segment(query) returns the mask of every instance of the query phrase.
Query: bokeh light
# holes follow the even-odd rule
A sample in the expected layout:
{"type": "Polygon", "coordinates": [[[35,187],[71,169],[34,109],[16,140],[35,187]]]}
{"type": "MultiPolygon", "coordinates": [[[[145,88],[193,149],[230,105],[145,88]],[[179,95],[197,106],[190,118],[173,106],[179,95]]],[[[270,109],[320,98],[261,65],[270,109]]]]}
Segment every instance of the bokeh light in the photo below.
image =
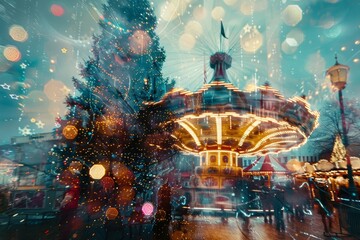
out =
{"type": "Polygon", "coordinates": [[[133,34],[129,39],[129,43],[130,49],[134,54],[143,54],[147,52],[151,40],[148,34],[144,31],[140,30],[136,30],[133,34]]]}
{"type": "Polygon", "coordinates": [[[186,25],[185,28],[185,32],[190,34],[194,36],[200,36],[203,32],[203,28],[201,24],[197,21],[191,20],[193,21],[189,21],[186,25]]]}
{"type": "Polygon", "coordinates": [[[90,169],[89,173],[91,177],[92,178],[98,180],[105,176],[106,171],[104,167],[100,164],[94,164],[90,169]]]}
{"type": "Polygon", "coordinates": [[[153,213],[154,209],[154,208],[153,204],[149,202],[145,202],[142,207],[142,211],[145,216],[149,216],[153,213]]]}
{"type": "Polygon", "coordinates": [[[21,58],[21,54],[17,47],[10,45],[7,45],[3,51],[3,54],[7,60],[11,61],[12,62],[16,62],[20,60],[21,58]]]}
{"type": "Polygon", "coordinates": [[[180,36],[179,41],[179,46],[181,50],[183,50],[187,51],[193,49],[196,43],[196,41],[195,37],[188,33],[184,33],[184,34],[180,36]]]}
{"type": "Polygon", "coordinates": [[[114,184],[115,184],[113,179],[111,177],[107,176],[104,177],[100,180],[101,184],[102,185],[104,189],[109,189],[113,188],[114,184]]]}
{"type": "Polygon", "coordinates": [[[127,167],[123,164],[119,162],[114,162],[111,167],[113,175],[116,181],[119,185],[132,185],[135,179],[135,177],[132,171],[127,167]]]}
{"type": "Polygon", "coordinates": [[[66,87],[66,85],[61,81],[53,79],[50,79],[44,86],[44,92],[48,98],[49,99],[56,102],[57,101],[63,101],[67,95],[70,91],[70,89],[66,87]]]}
{"type": "Polygon", "coordinates": [[[262,34],[258,31],[256,27],[252,27],[248,32],[244,30],[242,32],[240,35],[240,44],[241,46],[244,50],[245,51],[249,53],[253,53],[257,52],[262,45],[263,43],[263,38],[262,34]]]}
{"type": "Polygon", "coordinates": [[[302,9],[297,5],[289,5],[282,11],[281,16],[283,21],[286,25],[291,26],[296,26],[302,19],[302,9]]]}
{"type": "Polygon", "coordinates": [[[218,21],[222,20],[223,19],[225,15],[225,11],[224,8],[223,8],[219,6],[215,7],[214,7],[211,13],[212,18],[218,21]]]}
{"type": "Polygon", "coordinates": [[[116,200],[119,205],[122,206],[126,206],[130,204],[134,198],[135,194],[135,191],[132,186],[123,186],[119,187],[119,193],[116,200]]]}
{"type": "Polygon", "coordinates": [[[118,211],[117,209],[113,207],[109,207],[106,211],[105,215],[107,219],[111,220],[115,219],[118,215],[118,211]]]}
{"type": "Polygon", "coordinates": [[[60,5],[56,4],[52,4],[50,8],[51,13],[55,16],[59,17],[63,15],[65,11],[63,7],[60,5]]]}
{"type": "Polygon", "coordinates": [[[78,134],[78,130],[74,125],[68,124],[70,125],[66,125],[63,129],[62,133],[65,138],[69,140],[75,139],[78,134]]]}
{"type": "Polygon", "coordinates": [[[298,45],[296,40],[292,38],[288,38],[286,39],[282,42],[281,47],[282,51],[287,54],[291,54],[295,53],[297,49],[297,45],[298,45]]]}
{"type": "Polygon", "coordinates": [[[207,13],[205,8],[201,6],[196,7],[193,11],[193,16],[194,20],[195,20],[199,21],[204,19],[206,17],[206,13],[207,13]]]}
{"type": "Polygon", "coordinates": [[[25,42],[28,38],[28,34],[26,30],[21,26],[17,25],[12,25],[9,30],[9,34],[13,40],[20,42],[25,42]]]}
{"type": "Polygon", "coordinates": [[[304,34],[300,29],[294,28],[296,29],[292,29],[286,36],[286,38],[291,38],[295,39],[298,45],[302,44],[304,40],[304,34]]]}
{"type": "Polygon", "coordinates": [[[333,16],[328,14],[324,14],[323,17],[322,15],[319,21],[319,24],[322,28],[327,29],[331,28],[332,27],[336,24],[333,16]]]}
{"type": "Polygon", "coordinates": [[[339,37],[342,32],[342,27],[339,23],[338,25],[336,25],[328,29],[324,30],[324,35],[329,38],[335,38],[339,37]]]}

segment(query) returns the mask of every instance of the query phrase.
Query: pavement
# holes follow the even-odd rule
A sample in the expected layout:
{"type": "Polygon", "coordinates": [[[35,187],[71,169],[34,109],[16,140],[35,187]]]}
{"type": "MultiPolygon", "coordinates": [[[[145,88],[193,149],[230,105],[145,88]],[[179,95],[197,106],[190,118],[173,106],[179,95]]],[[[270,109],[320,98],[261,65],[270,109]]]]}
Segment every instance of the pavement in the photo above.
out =
{"type": "MultiPolygon", "coordinates": [[[[340,227],[338,215],[334,214],[332,231],[329,236],[324,236],[324,228],[320,216],[314,208],[312,215],[305,215],[304,221],[297,220],[293,217],[288,217],[284,213],[285,227],[284,231],[277,231],[274,223],[265,223],[262,216],[255,216],[251,217],[246,220],[239,218],[232,214],[225,218],[204,213],[196,216],[189,216],[180,225],[178,221],[173,221],[169,227],[170,240],[181,240],[185,239],[192,240],[235,240],[249,239],[253,240],[276,239],[294,239],[298,240],[313,239],[342,239],[347,240],[360,239],[360,236],[349,236],[345,230],[340,227]]],[[[106,222],[100,218],[86,220],[79,218],[70,226],[75,229],[70,239],[89,239],[110,240],[115,239],[130,240],[152,240],[153,236],[152,229],[153,225],[150,221],[139,224],[122,224],[116,221],[106,222]]],[[[0,225],[0,240],[28,240],[57,239],[60,231],[57,218],[50,217],[46,219],[29,217],[28,221],[21,221],[23,217],[16,215],[10,225],[3,219],[0,225]]]]}

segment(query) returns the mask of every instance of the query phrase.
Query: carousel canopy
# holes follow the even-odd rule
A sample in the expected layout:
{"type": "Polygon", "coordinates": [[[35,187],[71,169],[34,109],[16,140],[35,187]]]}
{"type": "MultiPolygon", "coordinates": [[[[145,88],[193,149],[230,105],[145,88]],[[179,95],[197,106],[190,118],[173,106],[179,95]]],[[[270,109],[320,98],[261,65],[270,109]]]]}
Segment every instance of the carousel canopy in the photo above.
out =
{"type": "Polygon", "coordinates": [[[280,172],[284,173],[287,172],[287,169],[274,157],[270,155],[265,155],[267,156],[262,156],[258,158],[250,165],[243,170],[246,172],[280,172]]]}
{"type": "MultiPolygon", "coordinates": [[[[234,152],[241,156],[256,156],[277,153],[299,147],[305,143],[312,132],[318,126],[318,112],[312,111],[308,102],[302,97],[286,98],[268,84],[255,88],[250,91],[243,91],[232,85],[226,74],[226,69],[231,66],[231,57],[225,53],[218,52],[211,56],[210,64],[214,71],[214,75],[211,81],[194,93],[183,89],[174,89],[166,94],[159,102],[150,102],[146,103],[149,108],[157,106],[170,111],[173,117],[172,121],[162,123],[162,118],[158,121],[163,125],[176,123],[171,136],[176,142],[175,147],[185,152],[196,154],[206,151],[229,151],[234,152]]],[[[157,145],[155,137],[151,144],[157,145]]]]}

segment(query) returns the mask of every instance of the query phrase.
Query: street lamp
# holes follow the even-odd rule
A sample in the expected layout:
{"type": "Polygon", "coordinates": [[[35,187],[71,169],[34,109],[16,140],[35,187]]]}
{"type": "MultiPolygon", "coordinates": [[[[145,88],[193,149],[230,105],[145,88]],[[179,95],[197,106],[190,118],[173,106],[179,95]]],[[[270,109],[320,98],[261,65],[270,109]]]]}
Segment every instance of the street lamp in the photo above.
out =
{"type": "Polygon", "coordinates": [[[337,57],[335,54],[335,60],[336,60],[335,64],[327,70],[326,75],[331,77],[330,78],[333,89],[338,90],[339,99],[339,103],[341,116],[343,133],[343,143],[346,149],[346,153],[347,167],[349,183],[349,192],[353,200],[358,198],[357,188],[355,186],[353,176],[353,172],[349,154],[347,150],[347,146],[349,145],[346,127],[346,123],[344,111],[344,106],[343,101],[342,90],[346,87],[349,68],[348,66],[344,65],[338,63],[337,57]]]}

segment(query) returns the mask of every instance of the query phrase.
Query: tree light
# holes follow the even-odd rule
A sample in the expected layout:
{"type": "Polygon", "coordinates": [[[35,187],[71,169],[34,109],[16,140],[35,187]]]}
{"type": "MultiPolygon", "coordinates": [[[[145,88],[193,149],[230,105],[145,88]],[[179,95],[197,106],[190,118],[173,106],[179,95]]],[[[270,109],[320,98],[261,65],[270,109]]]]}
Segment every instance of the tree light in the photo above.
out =
{"type": "Polygon", "coordinates": [[[97,179],[97,180],[102,178],[105,174],[106,171],[105,170],[104,166],[103,166],[100,164],[94,164],[90,169],[89,173],[90,175],[93,179],[97,179]]]}

